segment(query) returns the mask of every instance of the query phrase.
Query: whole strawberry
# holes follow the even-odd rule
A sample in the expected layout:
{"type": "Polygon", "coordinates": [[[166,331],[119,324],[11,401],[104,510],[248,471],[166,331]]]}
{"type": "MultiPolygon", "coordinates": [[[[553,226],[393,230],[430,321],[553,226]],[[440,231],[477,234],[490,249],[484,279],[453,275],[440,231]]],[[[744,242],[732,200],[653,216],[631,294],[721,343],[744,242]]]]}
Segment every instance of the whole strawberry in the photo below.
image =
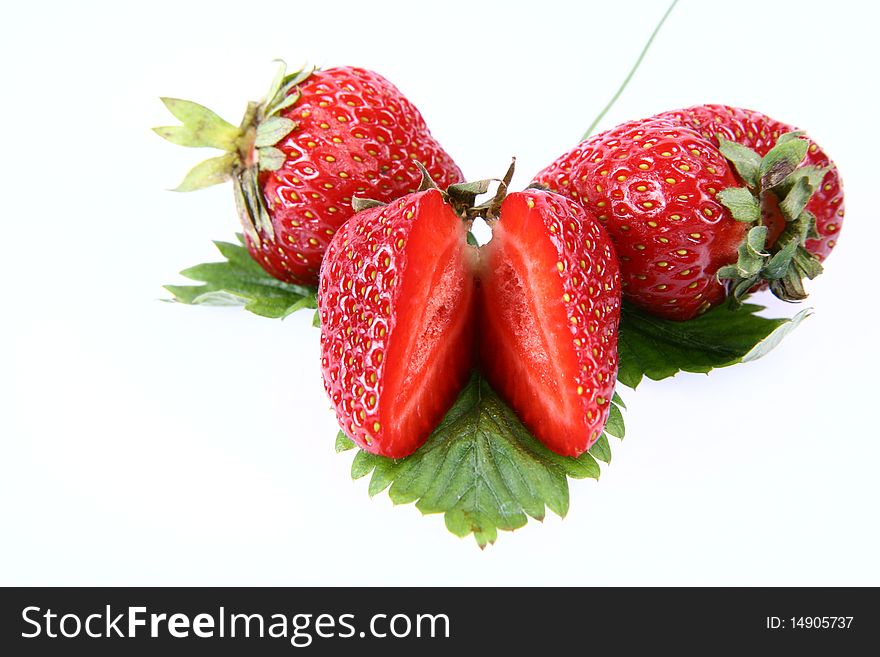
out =
{"type": "Polygon", "coordinates": [[[177,189],[186,192],[232,179],[236,201],[249,252],[269,274],[283,281],[308,285],[316,284],[323,254],[336,231],[352,216],[352,198],[369,190],[369,196],[386,202],[417,189],[421,176],[415,162],[421,163],[440,184],[448,185],[459,181],[462,173],[430,133],[419,111],[385,77],[361,68],[345,67],[287,73],[283,65],[263,102],[250,103],[239,127],[233,126],[199,104],[165,97],[162,101],[184,125],[155,129],[163,137],[182,146],[207,146],[226,150],[226,154],[196,166],[177,189]]]}
{"type": "Polygon", "coordinates": [[[820,260],[833,245],[816,230],[819,224],[832,233],[839,224],[829,217],[842,210],[837,173],[831,166],[801,165],[813,145],[796,132],[780,133],[767,122],[765,129],[751,130],[743,126],[729,127],[728,136],[750,143],[764,152],[754,152],[746,145],[729,140],[722,134],[707,136],[695,128],[711,131],[703,122],[712,110],[683,110],[627,123],[588,139],[536,176],[535,181],[579,200],[604,223],[614,241],[620,262],[625,298],[649,312],[672,319],[687,320],[732,295],[737,301],[764,283],[780,298],[797,301],[805,297],[801,278],[812,278],[822,271],[820,260]],[[809,204],[823,215],[818,221],[809,204]],[[824,194],[813,197],[821,185],[824,194]]]}

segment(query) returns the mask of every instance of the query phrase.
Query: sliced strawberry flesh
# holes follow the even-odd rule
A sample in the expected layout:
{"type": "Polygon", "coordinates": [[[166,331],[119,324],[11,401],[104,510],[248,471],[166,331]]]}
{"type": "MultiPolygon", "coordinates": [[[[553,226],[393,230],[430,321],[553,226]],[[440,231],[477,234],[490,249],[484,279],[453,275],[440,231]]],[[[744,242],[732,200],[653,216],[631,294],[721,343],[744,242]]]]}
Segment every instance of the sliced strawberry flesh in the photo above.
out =
{"type": "Polygon", "coordinates": [[[398,274],[402,277],[390,329],[380,414],[386,454],[393,457],[408,455],[425,440],[452,404],[467,379],[473,360],[474,249],[466,244],[466,227],[460,218],[436,194],[429,194],[420,204],[406,246],[406,264],[398,274]]]}
{"type": "Polygon", "coordinates": [[[576,455],[572,445],[586,443],[587,430],[581,400],[572,390],[572,384],[577,378],[578,361],[573,349],[568,348],[572,340],[563,303],[563,285],[556,271],[557,255],[542,223],[515,198],[509,197],[502,207],[501,219],[493,228],[493,238],[484,250],[480,279],[481,291],[479,334],[482,367],[490,382],[508,401],[528,428],[545,444],[558,453],[576,455]]]}

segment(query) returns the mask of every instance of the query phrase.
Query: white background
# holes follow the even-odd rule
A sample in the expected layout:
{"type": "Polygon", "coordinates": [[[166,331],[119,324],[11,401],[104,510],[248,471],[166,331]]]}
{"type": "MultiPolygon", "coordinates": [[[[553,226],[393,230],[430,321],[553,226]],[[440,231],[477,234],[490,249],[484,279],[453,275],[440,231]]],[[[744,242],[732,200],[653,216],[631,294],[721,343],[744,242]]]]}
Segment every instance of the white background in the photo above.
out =
{"type": "MultiPolygon", "coordinates": [[[[666,5],[661,2],[517,2],[371,3],[331,2],[268,3],[242,14],[241,3],[152,2],[137,9],[127,3],[18,3],[5,9],[0,46],[2,73],[3,287],[0,488],[0,584],[404,584],[766,584],[880,584],[878,493],[876,270],[878,230],[876,122],[877,12],[872,2],[713,3],[684,0],[675,11],[633,83],[602,126],[702,101],[740,104],[807,128],[837,161],[846,183],[847,223],[824,276],[809,286],[815,314],[767,358],[754,364],[625,390],[628,434],[599,482],[572,482],[570,514],[505,534],[485,551],[446,532],[441,518],[367,497],[366,482],[349,480],[350,454],[334,454],[335,420],[324,397],[318,366],[318,336],[306,312],[278,322],[233,309],[190,308],[160,302],[181,268],[216,258],[210,239],[230,239],[238,227],[228,186],[182,196],[167,191],[202,154],[163,143],[148,128],[170,122],[158,95],[199,99],[236,123],[247,100],[260,98],[274,71],[273,57],[328,66],[354,64],[377,70],[396,83],[421,109],[433,131],[470,178],[500,175],[516,153],[519,185],[576,141],[627,71],[666,5]]],[[[792,315],[796,309],[778,304],[773,311],[792,315]]]]}

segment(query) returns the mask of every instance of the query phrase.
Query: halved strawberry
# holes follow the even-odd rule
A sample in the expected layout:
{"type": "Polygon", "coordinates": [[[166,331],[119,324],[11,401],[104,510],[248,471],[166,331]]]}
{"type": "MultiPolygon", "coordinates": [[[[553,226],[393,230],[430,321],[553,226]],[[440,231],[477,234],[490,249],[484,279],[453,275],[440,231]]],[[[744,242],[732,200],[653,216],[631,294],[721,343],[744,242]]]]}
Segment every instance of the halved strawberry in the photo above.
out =
{"type": "Polygon", "coordinates": [[[452,404],[468,376],[473,360],[473,317],[475,248],[466,244],[467,225],[453,209],[446,194],[434,188],[359,213],[339,230],[328,247],[321,270],[318,299],[322,327],[321,344],[324,383],[344,432],[366,451],[394,458],[406,456],[422,444],[452,404]]]}
{"type": "Polygon", "coordinates": [[[500,206],[500,219],[493,222],[493,237],[481,252],[479,330],[481,365],[491,384],[507,399],[525,425],[549,448],[562,455],[578,456],[596,442],[607,420],[617,372],[617,333],[620,310],[619,269],[610,240],[600,225],[579,205],[559,195],[538,189],[510,194],[500,206]]]}

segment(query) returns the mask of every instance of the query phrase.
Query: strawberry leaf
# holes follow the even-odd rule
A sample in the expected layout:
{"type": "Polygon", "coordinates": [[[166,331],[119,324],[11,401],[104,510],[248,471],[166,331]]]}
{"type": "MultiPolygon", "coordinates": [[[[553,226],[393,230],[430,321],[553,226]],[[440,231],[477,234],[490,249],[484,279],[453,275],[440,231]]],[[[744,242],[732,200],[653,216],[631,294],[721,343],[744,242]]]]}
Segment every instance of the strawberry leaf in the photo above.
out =
{"type": "Polygon", "coordinates": [[[164,286],[174,297],[174,301],[194,305],[238,305],[258,315],[273,318],[283,318],[302,308],[316,308],[316,291],[312,288],[281,282],[265,272],[243,246],[224,242],[214,242],[226,261],[202,264],[185,270],[180,274],[203,284],[186,286],[170,285],[164,286]]]}
{"type": "MultiPolygon", "coordinates": [[[[472,533],[481,548],[496,541],[498,530],[513,530],[525,525],[530,517],[542,521],[548,508],[563,518],[569,506],[568,478],[599,478],[600,470],[596,459],[609,463],[611,456],[607,438],[604,433],[590,450],[577,458],[559,456],[546,448],[525,428],[514,413],[481,376],[475,373],[443,420],[420,449],[405,459],[395,460],[358,450],[353,460],[351,473],[354,480],[371,475],[367,490],[372,497],[386,489],[394,504],[414,503],[423,514],[443,513],[448,530],[462,538],[472,533]]],[[[336,439],[336,452],[352,450],[355,444],[341,432],[336,439]]],[[[617,398],[612,403],[617,433],[624,434],[617,398]]]]}
{"type": "MultiPolygon", "coordinates": [[[[707,373],[713,369],[758,359],[770,351],[810,313],[804,310],[791,319],[769,319],[756,315],[764,307],[749,303],[735,308],[719,306],[694,319],[686,321],[665,320],[645,313],[625,303],[623,307],[620,327],[618,381],[631,388],[636,388],[645,376],[653,380],[660,380],[682,372],[707,373]]],[[[610,421],[605,430],[612,434],[610,421]]]]}

